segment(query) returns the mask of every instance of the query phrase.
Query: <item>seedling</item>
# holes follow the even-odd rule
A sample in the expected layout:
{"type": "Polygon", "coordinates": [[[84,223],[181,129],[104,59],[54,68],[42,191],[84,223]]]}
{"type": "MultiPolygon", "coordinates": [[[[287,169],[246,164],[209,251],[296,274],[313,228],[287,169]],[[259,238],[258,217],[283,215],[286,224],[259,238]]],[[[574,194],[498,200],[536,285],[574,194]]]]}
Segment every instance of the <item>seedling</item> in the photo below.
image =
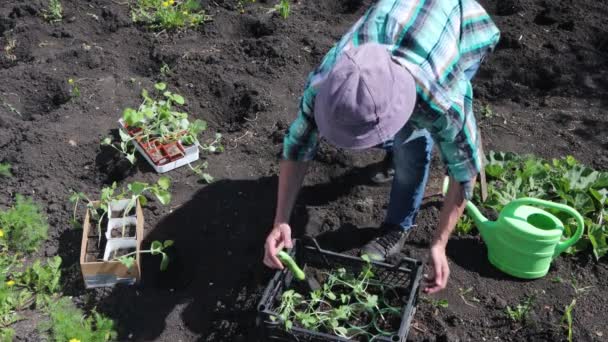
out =
{"type": "Polygon", "coordinates": [[[481,110],[481,114],[483,118],[490,118],[494,116],[493,110],[489,104],[487,104],[483,106],[481,110]]]}
{"type": "MultiPolygon", "coordinates": [[[[140,254],[147,253],[154,255],[161,255],[162,259],[160,265],[160,270],[163,271],[167,269],[169,262],[169,258],[164,249],[168,248],[175,243],[171,240],[165,240],[164,242],[156,241],[152,242],[149,250],[144,250],[140,251],[140,254]]],[[[138,252],[132,252],[127,254],[114,259],[114,260],[119,261],[128,268],[130,268],[134,265],[136,261],[134,255],[138,252]]]]}
{"type": "Polygon", "coordinates": [[[326,281],[319,289],[312,291],[306,296],[297,292],[293,289],[285,291],[282,296],[276,319],[280,319],[286,330],[290,330],[297,325],[309,330],[330,333],[343,338],[351,339],[357,336],[365,336],[372,340],[382,335],[391,335],[395,332],[383,330],[392,315],[400,317],[401,308],[399,306],[400,299],[398,295],[391,295],[390,291],[397,290],[380,285],[374,278],[369,258],[365,258],[367,262],[358,275],[350,274],[343,267],[332,272],[323,272],[326,281]]]}
{"type": "MultiPolygon", "coordinates": [[[[165,158],[181,157],[179,146],[175,146],[170,149],[166,146],[178,143],[185,148],[189,146],[196,146],[202,151],[209,153],[222,153],[224,149],[221,143],[222,135],[217,133],[214,140],[209,143],[200,144],[199,135],[208,128],[206,122],[201,120],[189,121],[187,113],[179,111],[179,107],[185,105],[185,100],[181,95],[168,91],[166,83],[157,83],[154,88],[163,95],[161,99],[153,98],[145,89],[141,92],[144,100],[137,110],[130,108],[124,109],[123,120],[130,134],[119,129],[120,141],[112,144],[112,138],[108,137],[102,141],[102,145],[111,146],[123,154],[130,162],[135,163],[135,157],[134,144],[140,144],[148,153],[151,160],[159,162],[165,158]],[[157,143],[164,146],[165,155],[156,150],[157,143]],[[176,152],[171,155],[170,150],[176,152]]],[[[198,167],[190,165],[193,171],[208,181],[211,177],[201,171],[206,168],[206,163],[198,167]]]]}
{"type": "Polygon", "coordinates": [[[424,297],[424,300],[437,310],[442,309],[448,308],[449,306],[449,302],[446,300],[448,299],[442,299],[436,300],[432,298],[428,297],[424,297]]]}
{"type": "MultiPolygon", "coordinates": [[[[472,307],[477,307],[467,301],[466,296],[470,294],[473,290],[473,288],[471,287],[466,289],[460,288],[459,291],[459,295],[465,304],[468,305],[472,307]]],[[[481,301],[479,299],[473,296],[470,300],[478,303],[481,301]]]]}
{"type": "MultiPolygon", "coordinates": [[[[568,205],[578,211],[584,218],[586,229],[582,239],[566,252],[575,253],[591,248],[597,260],[608,253],[608,229],[606,223],[608,219],[608,171],[597,171],[581,164],[574,158],[570,156],[561,159],[545,160],[532,155],[519,155],[511,153],[490,152],[486,157],[485,169],[488,181],[488,198],[484,203],[479,196],[479,192],[475,190],[473,201],[481,205],[484,209],[499,212],[514,199],[524,197],[531,197],[568,205]]],[[[558,213],[557,217],[565,224],[564,234],[567,239],[576,231],[576,225],[567,214],[558,213]]]]}
{"type": "MultiPolygon", "coordinates": [[[[146,192],[154,195],[161,204],[165,205],[169,203],[171,199],[171,195],[168,190],[171,182],[169,178],[164,176],[159,178],[156,184],[151,185],[147,183],[139,182],[134,182],[127,185],[126,189],[120,190],[122,191],[116,194],[117,184],[113,182],[112,186],[102,188],[101,195],[99,201],[93,201],[83,193],[79,193],[73,192],[70,198],[70,202],[74,203],[73,219],[73,223],[77,224],[76,214],[78,206],[81,200],[85,202],[97,224],[99,236],[99,244],[101,241],[101,226],[104,218],[107,217],[110,203],[116,201],[123,199],[128,199],[129,201],[123,212],[123,218],[134,208],[138,199],[143,207],[147,204],[146,192]]],[[[124,236],[126,225],[123,225],[123,236],[124,236]]]]}
{"type": "Polygon", "coordinates": [[[166,30],[183,29],[189,27],[193,28],[211,20],[210,16],[206,14],[198,0],[137,0],[131,10],[131,17],[134,22],[140,22],[155,30],[166,30]]]}
{"type": "Polygon", "coordinates": [[[60,0],[49,0],[48,7],[46,10],[43,10],[43,16],[45,20],[52,23],[61,21],[63,17],[63,11],[62,6],[60,0]]]}
{"type": "Polygon", "coordinates": [[[238,6],[236,6],[239,12],[239,13],[243,14],[245,12],[245,8],[244,8],[246,3],[255,3],[255,0],[238,0],[237,5],[238,6]]]}
{"type": "Polygon", "coordinates": [[[165,63],[164,62],[160,69],[160,71],[161,75],[166,76],[171,72],[171,70],[169,66],[165,63]]]}
{"type": "Polygon", "coordinates": [[[532,309],[535,298],[533,297],[527,297],[523,302],[519,304],[513,309],[508,305],[505,311],[507,315],[513,322],[520,323],[525,323],[529,314],[532,309]]]}
{"type": "Polygon", "coordinates": [[[72,99],[74,99],[80,97],[80,91],[78,85],[75,80],[71,78],[67,80],[70,87],[70,95],[72,99]]]}
{"type": "Polygon", "coordinates": [[[288,18],[290,14],[290,4],[289,0],[281,0],[278,4],[274,6],[274,10],[278,12],[284,19],[288,18]]]}
{"type": "Polygon", "coordinates": [[[11,167],[12,169],[12,167],[10,163],[0,163],[0,176],[8,178],[8,177],[12,177],[11,167]]]}
{"type": "Polygon", "coordinates": [[[573,340],[573,316],[572,312],[576,303],[576,299],[573,299],[571,303],[567,306],[566,306],[564,314],[560,322],[563,324],[565,329],[566,329],[568,342],[572,342],[573,340]]]}
{"type": "Polygon", "coordinates": [[[15,276],[16,285],[26,288],[36,294],[36,307],[44,307],[49,303],[53,295],[57,294],[60,289],[61,268],[62,259],[58,256],[48,259],[46,264],[44,265],[37,259],[32,266],[28,268],[22,273],[15,276]]]}

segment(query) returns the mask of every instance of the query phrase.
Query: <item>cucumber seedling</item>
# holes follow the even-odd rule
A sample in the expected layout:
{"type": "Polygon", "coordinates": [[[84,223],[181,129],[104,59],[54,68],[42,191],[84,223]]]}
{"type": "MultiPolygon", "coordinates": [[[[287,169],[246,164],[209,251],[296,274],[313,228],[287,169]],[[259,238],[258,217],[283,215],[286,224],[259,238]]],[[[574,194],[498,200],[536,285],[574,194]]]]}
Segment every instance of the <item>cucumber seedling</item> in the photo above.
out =
{"type": "MultiPolygon", "coordinates": [[[[173,245],[175,243],[171,240],[166,240],[162,242],[158,241],[152,242],[149,250],[144,250],[140,251],[140,255],[146,253],[153,255],[161,255],[160,270],[163,271],[167,269],[169,262],[169,255],[163,250],[173,245]]],[[[120,262],[128,268],[132,267],[136,261],[134,255],[138,252],[132,252],[127,254],[113,259],[120,262]]]]}

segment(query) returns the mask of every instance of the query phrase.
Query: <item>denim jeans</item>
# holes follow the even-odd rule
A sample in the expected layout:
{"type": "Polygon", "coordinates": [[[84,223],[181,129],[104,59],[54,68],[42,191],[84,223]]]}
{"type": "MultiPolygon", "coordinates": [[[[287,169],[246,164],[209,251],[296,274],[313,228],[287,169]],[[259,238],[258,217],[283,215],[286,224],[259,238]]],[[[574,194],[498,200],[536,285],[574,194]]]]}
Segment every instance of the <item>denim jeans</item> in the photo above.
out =
{"type": "MultiPolygon", "coordinates": [[[[384,143],[380,147],[393,154],[393,164],[395,171],[391,189],[389,203],[385,223],[392,225],[399,225],[406,231],[413,226],[423,198],[428,178],[433,146],[433,141],[429,132],[425,129],[416,129],[410,123],[406,124],[393,139],[384,143]]],[[[464,72],[466,77],[471,80],[479,67],[479,63],[464,72]]]]}

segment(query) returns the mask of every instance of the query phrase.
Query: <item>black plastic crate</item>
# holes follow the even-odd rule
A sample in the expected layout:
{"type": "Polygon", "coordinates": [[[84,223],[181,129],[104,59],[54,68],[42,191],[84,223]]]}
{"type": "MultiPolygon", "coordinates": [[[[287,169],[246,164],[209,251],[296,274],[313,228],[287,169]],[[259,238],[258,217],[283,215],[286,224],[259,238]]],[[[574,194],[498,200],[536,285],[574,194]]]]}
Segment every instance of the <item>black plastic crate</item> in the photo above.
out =
{"type": "MultiPolygon", "coordinates": [[[[345,342],[350,340],[337,336],[313,331],[294,326],[289,332],[284,329],[284,322],[279,320],[277,310],[282,293],[290,288],[293,276],[289,270],[285,269],[277,272],[268,285],[258,306],[257,324],[262,337],[262,341],[320,341],[345,342]],[[275,317],[274,322],[270,317],[275,317]]],[[[407,302],[402,308],[401,324],[397,334],[385,337],[378,337],[373,341],[396,342],[405,342],[407,337],[412,319],[415,312],[422,273],[422,263],[417,260],[403,257],[400,262],[395,265],[378,262],[372,262],[372,269],[376,280],[385,285],[402,289],[407,293],[407,302]]],[[[301,267],[310,266],[317,268],[332,269],[344,268],[348,271],[358,274],[367,262],[357,257],[337,253],[321,249],[315,240],[305,244],[301,241],[297,241],[290,254],[301,267]]]]}

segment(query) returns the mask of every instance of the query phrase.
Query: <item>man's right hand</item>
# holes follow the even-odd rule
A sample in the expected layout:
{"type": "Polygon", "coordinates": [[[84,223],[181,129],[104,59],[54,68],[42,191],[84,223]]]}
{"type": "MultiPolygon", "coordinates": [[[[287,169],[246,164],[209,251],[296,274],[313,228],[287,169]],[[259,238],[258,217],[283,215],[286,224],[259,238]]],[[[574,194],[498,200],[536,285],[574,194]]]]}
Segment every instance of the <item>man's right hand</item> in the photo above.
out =
{"type": "Polygon", "coordinates": [[[269,234],[267,238],[265,243],[265,247],[264,264],[271,268],[280,269],[284,269],[282,264],[277,257],[277,253],[284,248],[292,248],[293,246],[291,238],[291,230],[290,226],[286,223],[282,223],[275,226],[269,234]]]}

